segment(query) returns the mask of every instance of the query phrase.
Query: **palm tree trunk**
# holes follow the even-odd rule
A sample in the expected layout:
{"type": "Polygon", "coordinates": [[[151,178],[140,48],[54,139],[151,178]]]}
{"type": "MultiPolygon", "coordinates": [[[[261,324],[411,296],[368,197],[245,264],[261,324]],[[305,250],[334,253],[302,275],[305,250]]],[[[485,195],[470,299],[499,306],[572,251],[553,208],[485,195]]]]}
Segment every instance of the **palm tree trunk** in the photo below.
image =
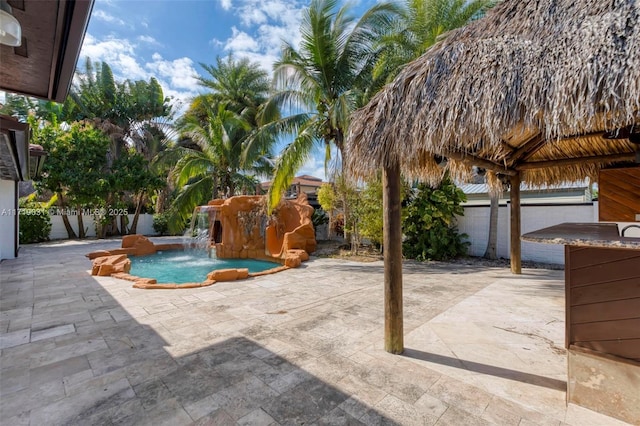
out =
{"type": "Polygon", "coordinates": [[[133,220],[131,226],[129,230],[129,234],[136,234],[137,230],[137,226],[143,203],[144,196],[144,192],[141,192],[137,198],[136,208],[133,220]]]}
{"type": "Polygon", "coordinates": [[[157,191],[157,196],[156,203],[154,207],[155,213],[163,213],[166,209],[167,200],[170,192],[169,183],[161,189],[157,191]]]}
{"type": "Polygon", "coordinates": [[[78,236],[81,240],[86,238],[86,233],[84,227],[82,211],[79,207],[77,213],[77,216],[78,227],[79,229],[78,236]]]}
{"type": "Polygon", "coordinates": [[[66,213],[66,208],[64,200],[62,193],[58,193],[58,201],[60,206],[63,213],[62,216],[63,223],[67,232],[69,240],[70,239],[74,239],[78,237],[70,224],[69,219],[66,213]]]}
{"type": "Polygon", "coordinates": [[[497,257],[496,253],[497,239],[498,212],[499,210],[499,194],[490,193],[490,215],[489,234],[487,247],[483,257],[490,259],[496,259],[497,257]]]}
{"type": "Polygon", "coordinates": [[[218,178],[217,174],[214,173],[213,176],[213,182],[212,199],[214,200],[219,198],[218,189],[218,178]]]}
{"type": "Polygon", "coordinates": [[[126,214],[122,215],[120,215],[120,235],[125,235],[128,233],[127,231],[128,215],[126,214]]]}
{"type": "Polygon", "coordinates": [[[235,189],[231,176],[231,174],[227,174],[226,179],[227,186],[228,190],[228,194],[230,198],[231,197],[235,195],[235,189]]]}

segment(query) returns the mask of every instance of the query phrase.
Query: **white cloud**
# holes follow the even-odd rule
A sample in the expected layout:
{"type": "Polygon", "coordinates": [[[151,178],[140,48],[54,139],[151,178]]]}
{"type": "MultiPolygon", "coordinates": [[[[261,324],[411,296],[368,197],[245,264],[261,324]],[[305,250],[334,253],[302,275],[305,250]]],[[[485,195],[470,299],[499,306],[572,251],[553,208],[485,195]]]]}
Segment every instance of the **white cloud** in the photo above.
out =
{"type": "Polygon", "coordinates": [[[103,61],[108,63],[112,68],[113,73],[125,79],[139,79],[147,77],[147,72],[139,65],[135,56],[135,45],[126,39],[120,39],[108,37],[103,40],[99,40],[89,34],[86,34],[83,46],[81,52],[81,57],[88,57],[95,61],[103,61]]]}
{"type": "Polygon", "coordinates": [[[314,157],[310,158],[300,170],[295,175],[308,175],[320,178],[324,181],[327,180],[325,172],[324,161],[323,157],[320,155],[315,155],[314,157]]]}
{"type": "Polygon", "coordinates": [[[142,42],[154,45],[161,46],[163,45],[154,38],[154,37],[146,35],[140,35],[139,37],[138,35],[138,40],[142,42]]]}
{"type": "Polygon", "coordinates": [[[114,16],[102,10],[95,10],[91,13],[91,17],[94,18],[101,20],[108,23],[120,25],[122,25],[123,26],[127,24],[122,19],[114,17],[114,16]]]}
{"type": "Polygon", "coordinates": [[[264,11],[257,8],[244,8],[244,10],[240,17],[241,21],[243,25],[248,26],[255,24],[262,24],[266,23],[268,18],[264,11]]]}
{"type": "Polygon", "coordinates": [[[232,6],[232,1],[230,0],[220,0],[221,5],[224,10],[229,10],[232,6]]]}
{"type": "Polygon", "coordinates": [[[300,36],[299,29],[302,11],[306,4],[300,1],[284,0],[240,0],[233,8],[235,15],[239,18],[243,29],[232,27],[232,35],[226,40],[212,40],[213,45],[222,45],[225,50],[239,57],[245,57],[260,64],[266,70],[271,72],[273,63],[279,56],[283,41],[286,41],[297,47],[300,42],[300,36]]]}
{"type": "Polygon", "coordinates": [[[119,66],[121,74],[127,79],[135,80],[148,78],[148,74],[133,56],[123,54],[119,54],[117,57],[116,64],[119,66]]]}
{"type": "Polygon", "coordinates": [[[199,93],[200,87],[196,78],[197,72],[194,67],[193,61],[189,58],[185,57],[172,60],[166,60],[158,53],[152,54],[152,61],[145,64],[150,76],[154,76],[159,82],[162,87],[165,96],[170,96],[173,100],[173,108],[177,117],[185,112],[189,105],[192,98],[199,93]]]}
{"type": "Polygon", "coordinates": [[[133,55],[134,51],[134,45],[125,39],[119,39],[107,37],[103,40],[99,40],[87,33],[85,37],[81,52],[81,57],[89,57],[93,60],[102,60],[110,63],[115,62],[119,55],[133,55]]]}
{"type": "Polygon", "coordinates": [[[209,41],[210,46],[211,45],[215,48],[222,48],[225,44],[224,42],[215,38],[209,41]]]}
{"type": "Polygon", "coordinates": [[[167,80],[172,88],[177,89],[183,89],[192,92],[197,92],[199,88],[198,81],[196,78],[197,72],[194,67],[193,61],[189,58],[185,57],[172,60],[165,60],[159,53],[154,53],[152,57],[154,61],[146,64],[146,68],[152,71],[156,78],[160,79],[167,80]]]}
{"type": "Polygon", "coordinates": [[[248,51],[253,52],[257,51],[260,47],[257,41],[253,37],[249,36],[246,32],[240,31],[234,26],[232,28],[232,35],[225,44],[225,49],[233,51],[248,51]]]}
{"type": "Polygon", "coordinates": [[[160,53],[154,53],[149,62],[140,61],[140,56],[136,53],[137,45],[129,40],[110,37],[100,40],[87,33],[84,42],[81,53],[82,58],[89,56],[93,61],[103,61],[109,64],[117,80],[129,79],[134,80],[148,80],[152,77],[156,78],[163,89],[164,95],[174,97],[174,109],[179,114],[187,108],[192,97],[198,94],[200,88],[195,77],[197,73],[192,60],[186,57],[170,60],[164,59],[160,53]]]}

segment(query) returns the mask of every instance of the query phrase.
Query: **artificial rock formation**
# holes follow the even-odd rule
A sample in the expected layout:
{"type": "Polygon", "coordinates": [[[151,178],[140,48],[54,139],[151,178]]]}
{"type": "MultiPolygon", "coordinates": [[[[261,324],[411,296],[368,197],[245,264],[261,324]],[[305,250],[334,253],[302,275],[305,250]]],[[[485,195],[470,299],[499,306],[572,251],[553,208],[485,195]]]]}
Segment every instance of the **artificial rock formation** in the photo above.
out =
{"type": "Polygon", "coordinates": [[[86,256],[91,260],[104,256],[125,254],[124,255],[142,256],[154,254],[158,251],[181,249],[183,248],[183,244],[155,244],[146,237],[139,234],[129,235],[122,237],[121,249],[105,250],[100,250],[89,253],[86,256]]]}
{"type": "Polygon", "coordinates": [[[125,254],[118,254],[114,255],[108,255],[95,258],[92,263],[92,275],[97,276],[109,276],[115,273],[129,273],[131,266],[131,262],[125,254]]]}
{"type": "Polygon", "coordinates": [[[278,259],[289,267],[295,267],[308,258],[308,254],[316,250],[315,232],[311,218],[314,210],[309,204],[304,194],[294,200],[283,200],[270,216],[266,215],[266,198],[262,196],[237,196],[222,200],[212,200],[207,206],[201,207],[201,211],[209,211],[211,243],[216,249],[216,256],[220,258],[248,258],[270,260],[278,259]]]}
{"type": "Polygon", "coordinates": [[[112,250],[99,250],[86,255],[93,262],[92,275],[110,276],[135,282],[133,287],[146,289],[189,288],[207,286],[220,281],[232,281],[249,277],[268,274],[299,266],[317,248],[312,220],[313,209],[308,203],[304,194],[296,200],[284,200],[270,216],[266,216],[266,200],[264,196],[238,196],[223,200],[213,200],[206,206],[198,207],[199,211],[209,213],[209,225],[210,245],[216,249],[216,256],[220,258],[255,259],[274,261],[283,265],[263,272],[250,274],[247,269],[223,269],[210,272],[202,283],[172,284],[157,283],[155,279],[141,278],[129,274],[131,263],[127,256],[138,256],[151,255],[159,251],[185,248],[180,244],[155,244],[142,235],[123,236],[121,248],[112,250]]]}

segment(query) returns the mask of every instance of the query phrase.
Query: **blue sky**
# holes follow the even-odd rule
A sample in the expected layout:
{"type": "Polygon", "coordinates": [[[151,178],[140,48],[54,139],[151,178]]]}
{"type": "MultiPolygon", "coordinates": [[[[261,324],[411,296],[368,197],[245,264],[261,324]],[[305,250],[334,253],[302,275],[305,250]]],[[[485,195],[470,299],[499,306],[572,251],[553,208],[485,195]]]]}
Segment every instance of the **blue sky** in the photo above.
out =
{"type": "MultiPolygon", "coordinates": [[[[178,109],[184,108],[192,96],[202,92],[195,78],[196,74],[203,73],[199,63],[213,64],[217,55],[225,56],[232,52],[236,57],[247,57],[261,65],[265,70],[270,71],[272,63],[278,56],[283,39],[295,45],[299,43],[299,28],[302,11],[311,1],[282,0],[96,0],[94,5],[78,66],[83,67],[85,57],[109,63],[117,79],[147,79],[153,76],[158,79],[166,95],[173,97],[178,109]]],[[[324,177],[324,159],[322,152],[311,160],[300,172],[324,177]]],[[[355,16],[375,3],[375,0],[361,0],[350,3],[355,16]]]]}

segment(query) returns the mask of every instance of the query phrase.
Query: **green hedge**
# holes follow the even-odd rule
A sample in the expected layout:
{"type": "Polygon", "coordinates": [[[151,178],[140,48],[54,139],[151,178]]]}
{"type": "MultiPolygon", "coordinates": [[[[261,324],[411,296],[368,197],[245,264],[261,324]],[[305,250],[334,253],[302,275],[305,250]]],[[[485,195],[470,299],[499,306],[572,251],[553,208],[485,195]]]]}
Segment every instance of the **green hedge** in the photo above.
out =
{"type": "Polygon", "coordinates": [[[21,244],[34,243],[48,241],[51,229],[51,221],[48,209],[42,208],[36,204],[30,203],[26,203],[20,207],[19,228],[19,240],[21,244]]]}

